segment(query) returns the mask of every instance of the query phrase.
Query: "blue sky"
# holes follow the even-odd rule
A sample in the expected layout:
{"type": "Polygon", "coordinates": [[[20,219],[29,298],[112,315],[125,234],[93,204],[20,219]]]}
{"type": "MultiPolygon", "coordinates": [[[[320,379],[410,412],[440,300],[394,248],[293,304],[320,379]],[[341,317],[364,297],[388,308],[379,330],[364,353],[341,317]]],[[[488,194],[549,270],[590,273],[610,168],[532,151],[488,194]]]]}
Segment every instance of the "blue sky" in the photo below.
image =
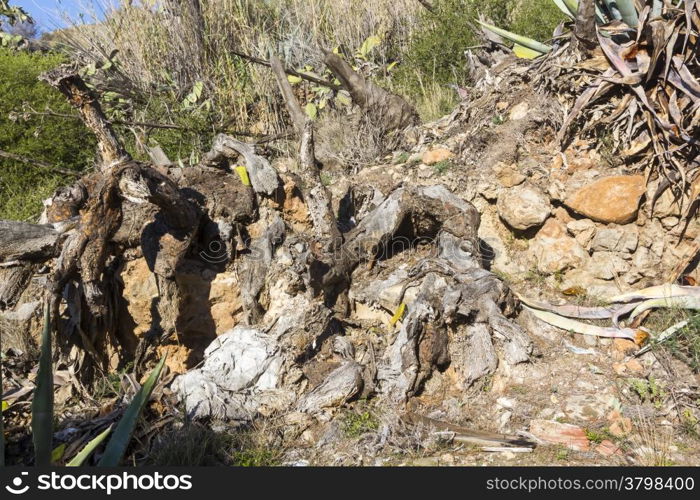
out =
{"type": "Polygon", "coordinates": [[[88,13],[85,22],[92,21],[95,12],[101,11],[100,5],[109,5],[115,0],[10,0],[10,4],[21,6],[28,14],[32,16],[39,26],[42,31],[51,31],[59,27],[67,26],[66,16],[72,19],[79,20],[79,13],[88,13]]]}

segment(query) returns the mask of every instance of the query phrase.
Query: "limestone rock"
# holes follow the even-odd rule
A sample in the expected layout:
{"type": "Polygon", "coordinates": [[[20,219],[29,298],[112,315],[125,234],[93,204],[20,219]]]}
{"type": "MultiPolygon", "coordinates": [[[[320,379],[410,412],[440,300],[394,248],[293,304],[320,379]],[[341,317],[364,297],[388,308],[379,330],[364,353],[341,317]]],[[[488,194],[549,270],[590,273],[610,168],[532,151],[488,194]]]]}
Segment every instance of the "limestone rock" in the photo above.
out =
{"type": "Polygon", "coordinates": [[[605,280],[611,280],[629,271],[631,266],[628,262],[615,253],[611,252],[597,252],[593,254],[588,267],[589,272],[595,277],[605,280]]]}
{"type": "Polygon", "coordinates": [[[565,226],[557,220],[549,219],[537,234],[530,246],[530,255],[540,272],[553,273],[583,266],[589,259],[588,253],[584,249],[575,239],[567,235],[565,226]]]}
{"type": "Polygon", "coordinates": [[[497,207],[500,217],[511,227],[518,230],[525,230],[534,227],[540,226],[549,216],[551,212],[551,208],[547,197],[538,189],[532,186],[524,185],[503,192],[498,198],[497,207]]]}
{"type": "Polygon", "coordinates": [[[513,121],[520,120],[527,116],[529,110],[529,106],[527,102],[523,101],[512,108],[509,113],[509,119],[513,121]]]}
{"type": "Polygon", "coordinates": [[[569,233],[573,235],[578,243],[583,247],[587,247],[596,234],[596,226],[594,222],[588,219],[581,219],[579,220],[574,220],[567,223],[567,229],[569,233]]]}
{"type": "Polygon", "coordinates": [[[526,176],[519,172],[516,167],[512,166],[506,166],[498,171],[496,175],[498,180],[500,184],[507,188],[511,188],[518,185],[522,184],[526,180],[526,176]]]}
{"type": "Polygon", "coordinates": [[[633,225],[626,226],[609,226],[598,230],[591,242],[591,249],[595,251],[608,251],[632,253],[637,249],[639,237],[637,227],[633,225]]]}
{"type": "Polygon", "coordinates": [[[627,176],[612,176],[603,178],[577,190],[565,200],[566,206],[578,213],[599,222],[625,224],[635,220],[638,212],[639,200],[646,190],[644,175],[627,176]]]}

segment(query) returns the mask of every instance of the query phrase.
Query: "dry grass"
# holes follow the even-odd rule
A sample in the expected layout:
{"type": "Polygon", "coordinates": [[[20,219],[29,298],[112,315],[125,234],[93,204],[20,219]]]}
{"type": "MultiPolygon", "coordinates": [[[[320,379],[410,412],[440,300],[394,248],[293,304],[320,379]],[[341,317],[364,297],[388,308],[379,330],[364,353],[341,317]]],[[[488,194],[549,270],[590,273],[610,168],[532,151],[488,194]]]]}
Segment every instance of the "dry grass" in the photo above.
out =
{"type": "Polygon", "coordinates": [[[645,416],[641,412],[634,420],[635,431],[630,438],[636,463],[641,466],[668,466],[673,465],[671,457],[672,432],[659,426],[651,419],[645,416]]]}
{"type": "Polygon", "coordinates": [[[234,123],[238,128],[255,129],[262,134],[280,131],[283,116],[273,75],[267,68],[249,63],[232,53],[236,51],[267,59],[269,51],[274,51],[291,67],[311,66],[310,71],[322,72],[321,48],[339,47],[344,53],[353,54],[368,36],[379,35],[384,41],[372,51],[373,64],[382,64],[390,60],[406,42],[421,6],[413,0],[376,0],[368,3],[351,0],[212,0],[204,3],[196,0],[133,3],[127,0],[97,0],[96,7],[86,6],[83,11],[92,13],[82,22],[73,21],[73,28],[64,31],[61,36],[73,52],[86,60],[101,63],[115,50],[117,65],[110,74],[113,86],[131,92],[131,97],[146,101],[168,92],[181,101],[201,81],[204,87],[202,101],[208,99],[218,124],[234,123]]]}

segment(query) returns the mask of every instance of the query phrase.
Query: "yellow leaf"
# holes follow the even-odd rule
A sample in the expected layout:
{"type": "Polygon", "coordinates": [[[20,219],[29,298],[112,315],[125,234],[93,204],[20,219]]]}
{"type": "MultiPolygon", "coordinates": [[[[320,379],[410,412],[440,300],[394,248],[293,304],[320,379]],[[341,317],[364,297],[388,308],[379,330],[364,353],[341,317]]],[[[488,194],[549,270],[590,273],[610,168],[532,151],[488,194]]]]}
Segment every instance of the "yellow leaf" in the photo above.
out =
{"type": "Polygon", "coordinates": [[[249,177],[245,166],[238,166],[234,167],[235,170],[238,174],[242,182],[245,186],[249,186],[251,185],[249,177]]]}
{"type": "Polygon", "coordinates": [[[9,402],[5,401],[2,401],[1,406],[1,412],[3,412],[8,409],[10,405],[9,402]]]}
{"type": "Polygon", "coordinates": [[[395,313],[390,320],[390,324],[393,326],[402,318],[406,310],[406,304],[402,302],[399,306],[395,313]]]}
{"type": "Polygon", "coordinates": [[[51,456],[51,460],[52,464],[54,464],[58,462],[63,458],[65,451],[66,447],[66,443],[62,443],[62,444],[55,448],[52,452],[51,456]]]}
{"type": "Polygon", "coordinates": [[[302,82],[302,78],[292,75],[288,75],[287,78],[290,84],[297,84],[302,82]]]}
{"type": "Polygon", "coordinates": [[[317,106],[314,103],[310,102],[308,103],[307,103],[304,109],[306,114],[313,120],[316,118],[318,110],[317,106]]]}
{"type": "Polygon", "coordinates": [[[518,44],[515,44],[513,50],[514,54],[519,58],[530,59],[530,60],[535,59],[543,55],[542,53],[526,47],[522,46],[518,44]]]}

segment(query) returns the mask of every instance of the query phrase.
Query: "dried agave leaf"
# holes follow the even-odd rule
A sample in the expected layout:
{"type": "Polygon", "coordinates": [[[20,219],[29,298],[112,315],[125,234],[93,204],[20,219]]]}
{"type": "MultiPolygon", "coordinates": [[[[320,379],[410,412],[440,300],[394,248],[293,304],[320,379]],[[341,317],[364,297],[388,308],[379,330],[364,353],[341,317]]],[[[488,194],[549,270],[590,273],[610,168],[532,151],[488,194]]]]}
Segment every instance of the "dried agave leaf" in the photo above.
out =
{"type": "Polygon", "coordinates": [[[611,303],[633,302],[634,301],[689,296],[700,297],[700,288],[670,284],[664,284],[646,288],[641,290],[632,291],[614,296],[608,299],[611,303]]]}
{"type": "Polygon", "coordinates": [[[700,310],[700,295],[693,296],[691,295],[685,295],[679,296],[657,298],[648,300],[638,305],[630,314],[630,319],[633,319],[645,311],[652,309],[659,308],[687,309],[700,310]]]}
{"type": "Polygon", "coordinates": [[[611,319],[615,313],[615,309],[610,307],[588,307],[569,304],[561,305],[554,305],[543,302],[530,299],[519,294],[517,294],[518,299],[523,303],[532,308],[544,311],[548,311],[558,315],[570,318],[583,319],[611,319]]]}
{"type": "Polygon", "coordinates": [[[556,314],[549,312],[531,308],[527,306],[522,306],[529,311],[540,320],[564,330],[591,336],[610,338],[626,338],[631,340],[635,340],[636,334],[636,330],[629,328],[601,327],[584,323],[560,316],[556,314]]]}

